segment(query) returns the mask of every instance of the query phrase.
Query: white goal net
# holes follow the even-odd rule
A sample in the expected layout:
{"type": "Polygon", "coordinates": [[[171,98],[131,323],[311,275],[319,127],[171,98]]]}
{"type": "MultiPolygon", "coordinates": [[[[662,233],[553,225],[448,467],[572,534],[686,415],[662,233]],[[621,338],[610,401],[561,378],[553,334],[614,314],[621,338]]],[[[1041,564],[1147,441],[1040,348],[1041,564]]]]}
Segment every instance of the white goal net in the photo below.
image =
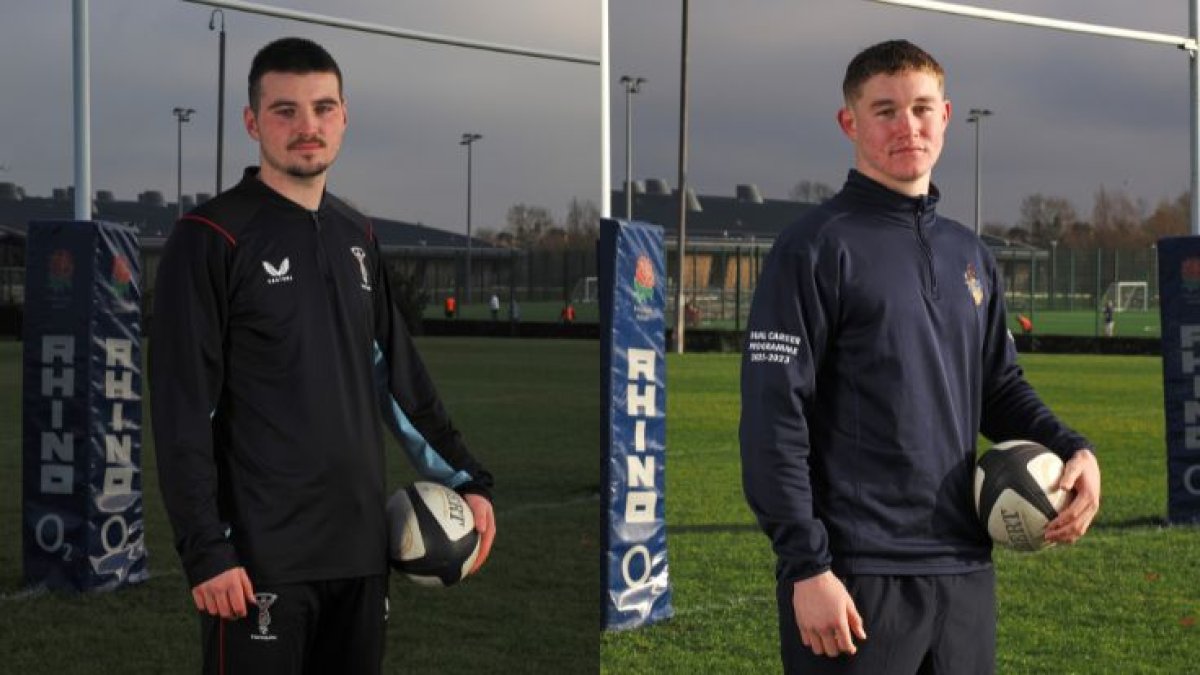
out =
{"type": "Polygon", "coordinates": [[[1110,283],[1104,297],[1106,302],[1111,301],[1115,311],[1120,312],[1132,310],[1147,310],[1149,306],[1149,292],[1148,283],[1144,281],[1119,281],[1110,283]]]}

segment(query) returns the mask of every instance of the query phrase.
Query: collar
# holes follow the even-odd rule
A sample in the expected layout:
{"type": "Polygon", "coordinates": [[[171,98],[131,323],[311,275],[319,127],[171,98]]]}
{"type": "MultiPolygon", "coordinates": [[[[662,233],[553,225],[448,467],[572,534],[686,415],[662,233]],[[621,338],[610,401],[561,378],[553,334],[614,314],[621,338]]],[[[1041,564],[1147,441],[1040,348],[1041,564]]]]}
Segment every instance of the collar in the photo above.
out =
{"type": "Polygon", "coordinates": [[[940,192],[936,186],[931,183],[929,194],[914,197],[897,192],[852,168],[848,174],[846,182],[837,197],[847,201],[853,206],[868,209],[881,215],[889,215],[899,217],[910,226],[914,223],[913,216],[919,214],[922,224],[930,224],[936,217],[936,206],[940,198],[940,192]]]}
{"type": "MultiPolygon", "coordinates": [[[[260,166],[249,166],[244,169],[242,178],[237,188],[246,190],[257,196],[268,200],[277,205],[290,207],[308,214],[313,212],[282,194],[272,188],[260,179],[260,166]]],[[[315,212],[320,213],[325,212],[329,203],[327,189],[322,194],[321,201],[315,212]]]]}

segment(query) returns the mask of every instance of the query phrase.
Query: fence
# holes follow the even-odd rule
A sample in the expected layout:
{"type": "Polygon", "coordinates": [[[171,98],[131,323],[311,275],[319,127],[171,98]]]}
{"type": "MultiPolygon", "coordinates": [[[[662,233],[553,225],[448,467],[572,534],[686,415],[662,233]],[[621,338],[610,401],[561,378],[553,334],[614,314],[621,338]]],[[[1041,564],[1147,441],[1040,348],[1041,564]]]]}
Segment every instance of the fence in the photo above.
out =
{"type": "MultiPolygon", "coordinates": [[[[1158,276],[1156,248],[1136,250],[1071,249],[1053,246],[1049,250],[1018,246],[993,249],[1006,286],[1005,300],[1011,316],[1024,315],[1032,319],[1040,334],[1101,334],[1103,305],[1112,299],[1123,335],[1157,336],[1158,276]]],[[[597,267],[594,250],[521,251],[506,249],[477,249],[472,252],[470,287],[472,304],[484,308],[493,293],[499,297],[506,312],[511,299],[520,302],[524,320],[555,320],[564,303],[575,303],[580,321],[597,321],[596,292],[597,267]]],[[[747,324],[750,302],[771,242],[696,241],[688,244],[683,273],[686,322],[693,327],[740,330],[747,324]]],[[[433,316],[445,298],[452,295],[465,305],[467,284],[465,251],[457,249],[430,250],[398,249],[384,252],[395,280],[399,274],[412,279],[428,296],[427,316],[433,316]]],[[[24,266],[0,267],[0,306],[20,306],[23,302],[24,266]]],[[[667,324],[673,326],[676,309],[674,286],[679,262],[674,243],[667,240],[667,324]]],[[[152,285],[157,252],[147,251],[147,281],[152,285]]],[[[150,299],[153,289],[148,287],[144,296],[150,299]]]]}
{"type": "MultiPolygon", "coordinates": [[[[1104,302],[1113,300],[1115,313],[1122,316],[1116,323],[1129,326],[1125,334],[1157,335],[1158,279],[1156,248],[1137,250],[1070,249],[1054,246],[1049,250],[1012,245],[992,250],[1004,279],[1006,305],[1014,322],[1018,314],[1027,315],[1042,334],[1101,334],[1104,302]]],[[[699,327],[741,330],[745,325],[753,292],[770,243],[697,242],[688,244],[683,273],[686,323],[699,327]]],[[[668,311],[674,317],[674,285],[679,260],[673,243],[668,243],[669,292],[668,311]]]]}

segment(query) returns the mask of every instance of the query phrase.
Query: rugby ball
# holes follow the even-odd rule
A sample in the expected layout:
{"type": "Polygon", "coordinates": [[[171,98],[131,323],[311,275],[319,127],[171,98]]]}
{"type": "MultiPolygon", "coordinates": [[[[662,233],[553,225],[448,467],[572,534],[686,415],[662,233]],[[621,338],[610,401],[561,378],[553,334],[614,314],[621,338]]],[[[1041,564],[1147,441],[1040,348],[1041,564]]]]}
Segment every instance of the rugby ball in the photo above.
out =
{"type": "Polygon", "coordinates": [[[389,534],[389,556],[391,565],[419,584],[429,586],[450,586],[462,580],[472,568],[478,555],[480,540],[470,508],[462,497],[455,491],[439,484],[421,481],[403,488],[394,493],[387,503],[387,519],[389,534]]]}
{"type": "Polygon", "coordinates": [[[979,459],[975,474],[974,491],[977,514],[995,543],[1017,551],[1036,551],[1051,545],[1044,538],[1045,527],[1069,501],[1069,493],[1056,487],[1063,470],[1063,462],[1054,452],[1033,441],[1014,440],[995,445],[979,459]]]}

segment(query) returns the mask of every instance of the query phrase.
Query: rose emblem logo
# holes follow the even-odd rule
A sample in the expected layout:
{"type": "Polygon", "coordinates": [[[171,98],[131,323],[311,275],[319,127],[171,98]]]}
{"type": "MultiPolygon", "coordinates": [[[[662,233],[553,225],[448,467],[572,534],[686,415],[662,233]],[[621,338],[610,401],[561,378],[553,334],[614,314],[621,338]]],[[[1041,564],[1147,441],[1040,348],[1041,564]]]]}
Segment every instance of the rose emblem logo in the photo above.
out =
{"type": "Polygon", "coordinates": [[[634,282],[634,293],[639,302],[647,302],[652,298],[656,280],[653,265],[649,258],[644,255],[640,255],[637,259],[634,282]]]}

